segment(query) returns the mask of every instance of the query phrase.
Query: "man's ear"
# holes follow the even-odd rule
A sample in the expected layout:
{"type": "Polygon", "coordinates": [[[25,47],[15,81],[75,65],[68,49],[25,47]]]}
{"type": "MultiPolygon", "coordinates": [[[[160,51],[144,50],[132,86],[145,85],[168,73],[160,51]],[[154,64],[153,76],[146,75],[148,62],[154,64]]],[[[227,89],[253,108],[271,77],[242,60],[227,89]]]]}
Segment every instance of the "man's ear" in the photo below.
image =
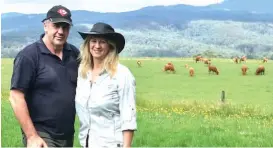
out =
{"type": "Polygon", "coordinates": [[[47,33],[47,29],[48,25],[47,20],[43,22],[44,32],[47,33]]]}

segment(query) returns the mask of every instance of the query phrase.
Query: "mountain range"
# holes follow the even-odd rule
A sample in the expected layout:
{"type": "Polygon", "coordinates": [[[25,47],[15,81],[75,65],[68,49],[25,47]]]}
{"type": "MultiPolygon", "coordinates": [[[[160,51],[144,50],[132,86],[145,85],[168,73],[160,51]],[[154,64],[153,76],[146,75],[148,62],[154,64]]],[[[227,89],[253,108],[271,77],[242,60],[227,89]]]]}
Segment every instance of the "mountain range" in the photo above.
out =
{"type": "MultiPolygon", "coordinates": [[[[123,55],[140,56],[146,55],[155,56],[191,56],[202,52],[209,51],[216,53],[216,56],[228,51],[228,56],[245,55],[256,57],[262,52],[264,56],[273,56],[272,40],[270,39],[273,19],[272,0],[226,0],[221,3],[205,6],[192,6],[183,4],[167,6],[153,6],[145,7],[141,9],[133,11],[117,13],[104,13],[82,10],[72,11],[72,17],[74,25],[68,40],[75,44],[79,47],[81,41],[80,37],[77,33],[78,30],[84,31],[89,30],[92,25],[97,22],[105,22],[110,24],[125,35],[128,41],[128,48],[131,49],[123,55]],[[164,31],[170,34],[179,33],[179,39],[189,43],[182,47],[180,45],[164,44],[165,38],[156,36],[156,34],[162,34],[164,31]],[[236,39],[240,36],[239,41],[235,44],[223,43],[232,40],[232,38],[236,39]],[[226,35],[231,30],[241,32],[246,32],[243,34],[234,34],[226,35]],[[259,41],[256,43],[255,39],[260,39],[264,38],[263,44],[258,46],[259,41]],[[145,33],[153,33],[155,38],[146,37],[145,33]],[[138,42],[142,38],[146,41],[144,45],[140,45],[138,42]],[[182,48],[177,51],[174,51],[172,46],[182,48]],[[211,39],[219,40],[220,36],[221,41],[212,42],[211,39]],[[248,36],[243,35],[252,35],[251,39],[247,40],[248,36]],[[156,52],[159,50],[165,52],[156,52]],[[241,38],[243,42],[239,42],[241,38]],[[219,48],[224,49],[220,51],[219,48]]],[[[2,56],[8,55],[8,50],[16,50],[15,53],[28,43],[37,39],[43,30],[41,21],[45,18],[46,14],[26,14],[11,12],[13,13],[5,13],[1,14],[2,56]]],[[[175,44],[179,44],[176,38],[171,38],[174,36],[168,36],[175,44]]],[[[9,51],[13,56],[14,52],[9,51]]]]}

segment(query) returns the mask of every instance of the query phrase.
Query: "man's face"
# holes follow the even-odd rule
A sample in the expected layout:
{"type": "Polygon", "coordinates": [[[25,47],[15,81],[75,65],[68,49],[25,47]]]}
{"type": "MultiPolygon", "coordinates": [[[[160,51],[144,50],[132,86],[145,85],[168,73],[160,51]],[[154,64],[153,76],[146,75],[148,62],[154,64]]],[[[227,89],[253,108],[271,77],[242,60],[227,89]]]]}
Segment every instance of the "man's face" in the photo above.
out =
{"type": "Polygon", "coordinates": [[[44,25],[45,34],[46,34],[50,43],[54,46],[62,46],[67,40],[69,34],[70,26],[69,24],[65,23],[53,23],[49,21],[47,21],[44,25]]]}

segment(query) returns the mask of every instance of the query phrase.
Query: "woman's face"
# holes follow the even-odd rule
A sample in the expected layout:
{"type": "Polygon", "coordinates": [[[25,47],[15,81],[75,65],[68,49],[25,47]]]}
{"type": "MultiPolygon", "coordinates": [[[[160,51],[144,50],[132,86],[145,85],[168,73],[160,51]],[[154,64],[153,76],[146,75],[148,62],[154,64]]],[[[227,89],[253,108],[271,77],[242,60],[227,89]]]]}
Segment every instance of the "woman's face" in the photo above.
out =
{"type": "Polygon", "coordinates": [[[110,47],[108,43],[104,38],[98,37],[92,37],[90,40],[89,45],[90,43],[90,49],[89,49],[91,54],[95,60],[96,59],[103,60],[107,55],[110,49],[110,47]]]}

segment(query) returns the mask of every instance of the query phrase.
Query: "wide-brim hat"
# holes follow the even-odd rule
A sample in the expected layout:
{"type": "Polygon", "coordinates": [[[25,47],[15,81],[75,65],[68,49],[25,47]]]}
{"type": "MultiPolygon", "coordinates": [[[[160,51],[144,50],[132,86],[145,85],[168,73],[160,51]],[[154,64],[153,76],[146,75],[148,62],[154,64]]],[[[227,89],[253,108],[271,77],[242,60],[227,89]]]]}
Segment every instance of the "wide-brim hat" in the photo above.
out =
{"type": "Polygon", "coordinates": [[[85,38],[90,35],[94,36],[98,36],[103,37],[114,42],[116,44],[117,52],[119,53],[124,49],[125,43],[125,39],[123,35],[121,33],[115,32],[114,28],[108,24],[100,22],[95,24],[94,24],[90,31],[88,32],[82,32],[78,31],[78,32],[81,36],[83,39],[87,39],[85,38]]]}

